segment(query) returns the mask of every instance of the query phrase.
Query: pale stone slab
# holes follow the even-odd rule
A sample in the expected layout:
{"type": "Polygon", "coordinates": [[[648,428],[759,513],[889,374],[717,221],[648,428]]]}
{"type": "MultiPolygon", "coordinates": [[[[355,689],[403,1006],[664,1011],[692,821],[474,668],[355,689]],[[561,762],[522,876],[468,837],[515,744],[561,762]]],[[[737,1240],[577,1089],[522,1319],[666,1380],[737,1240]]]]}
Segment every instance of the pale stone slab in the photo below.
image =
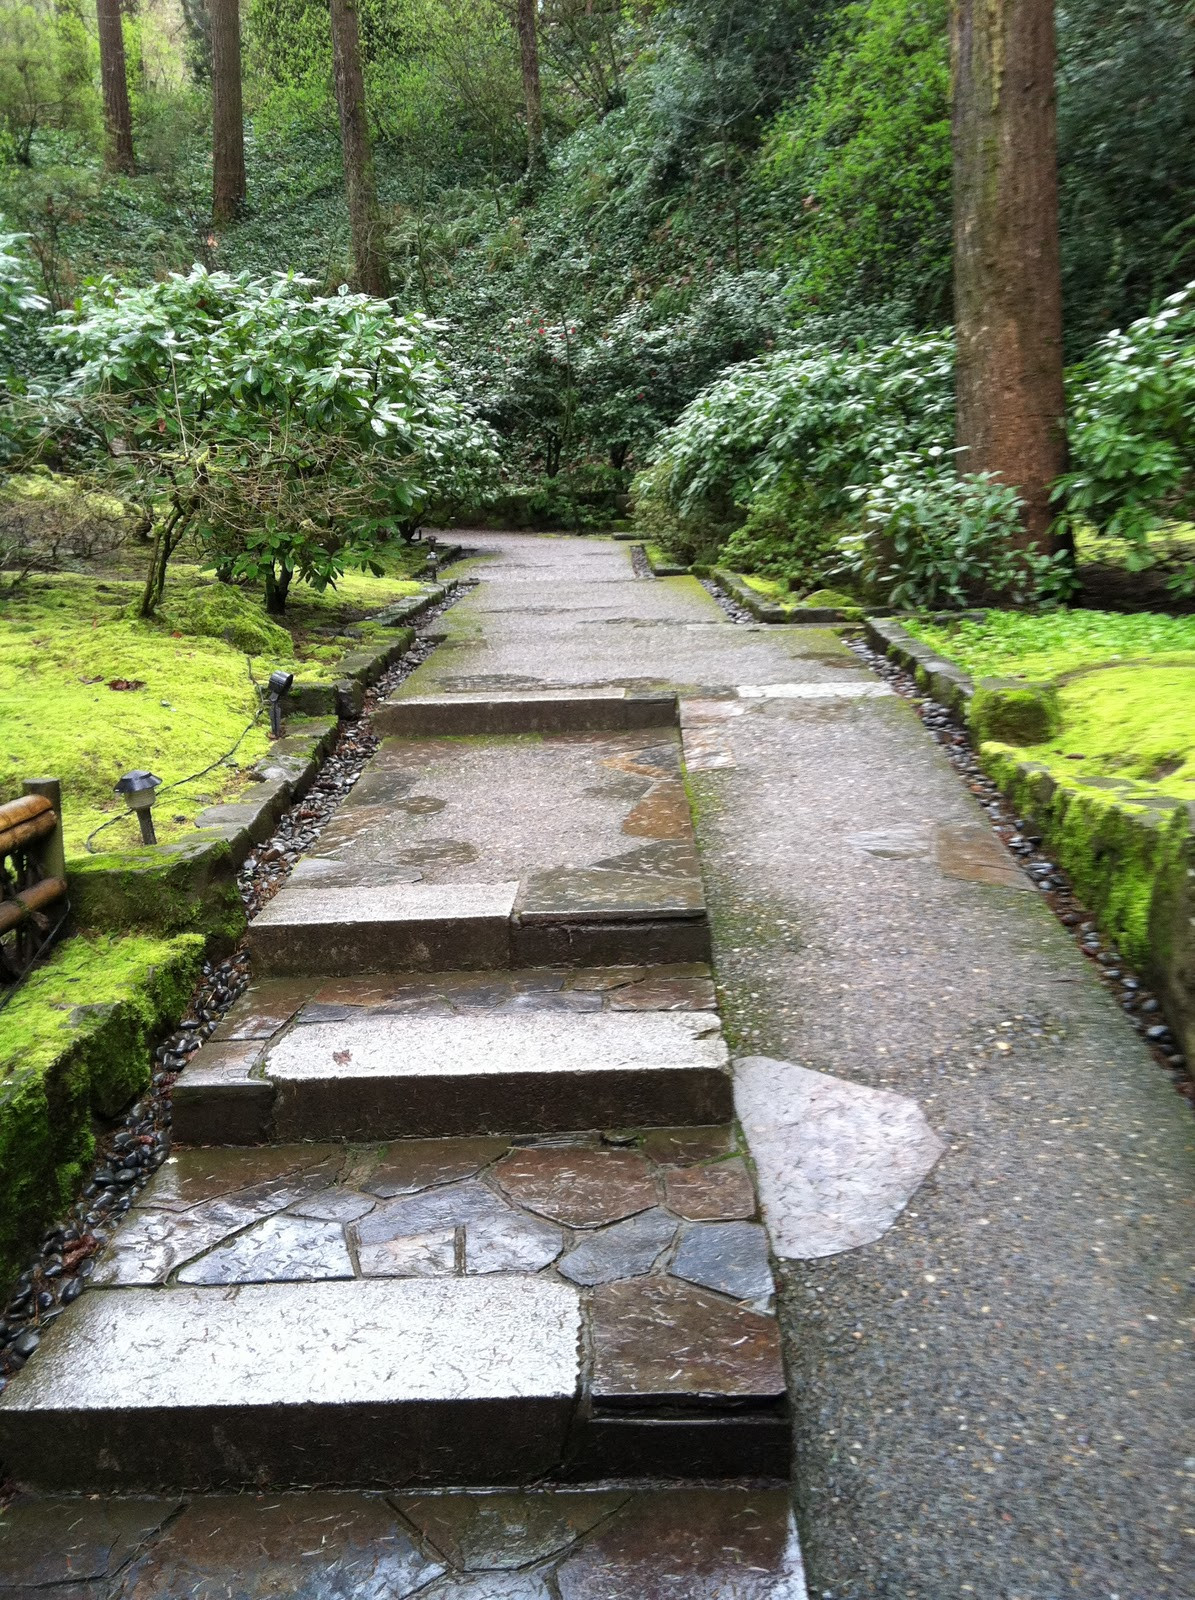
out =
{"type": "Polygon", "coordinates": [[[794,1259],[816,1259],[863,1246],[883,1236],[946,1148],[912,1099],[762,1056],[740,1058],[735,1065],[735,1104],[756,1169],[762,1207],[776,1255],[794,1259]]]}
{"type": "Polygon", "coordinates": [[[0,1399],[0,1440],[11,1412],[313,1406],[505,1399],[572,1399],[577,1383],[580,1312],[576,1290],[538,1277],[497,1276],[445,1281],[395,1279],[85,1293],[44,1336],[38,1358],[14,1377],[0,1399]]]}
{"type": "Polygon", "coordinates": [[[718,1024],[705,1013],[663,1012],[573,1013],[529,1011],[501,1013],[375,1015],[352,1020],[310,1024],[292,1029],[267,1054],[264,1071],[270,1080],[298,1082],[333,1078],[498,1076],[532,1071],[552,1075],[599,1072],[614,1068],[723,1067],[728,1057],[718,1024]]]}
{"type": "Polygon", "coordinates": [[[768,699],[825,700],[891,697],[894,691],[885,684],[874,681],[848,681],[841,682],[786,682],[757,685],[741,685],[736,687],[736,694],[743,699],[768,699]]]}
{"type": "Polygon", "coordinates": [[[256,916],[253,927],[390,923],[509,918],[519,886],[517,882],[471,884],[453,883],[402,883],[376,886],[285,888],[256,916]]]}

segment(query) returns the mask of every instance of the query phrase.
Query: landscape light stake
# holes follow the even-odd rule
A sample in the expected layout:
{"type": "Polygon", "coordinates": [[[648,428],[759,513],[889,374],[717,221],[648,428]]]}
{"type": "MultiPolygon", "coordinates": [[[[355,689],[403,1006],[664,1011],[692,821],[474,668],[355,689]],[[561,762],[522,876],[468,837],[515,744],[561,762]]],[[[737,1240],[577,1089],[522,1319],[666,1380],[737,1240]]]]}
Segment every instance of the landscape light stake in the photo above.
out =
{"type": "Polygon", "coordinates": [[[135,769],[122,776],[115,786],[115,792],[123,796],[129,810],[138,816],[143,844],[152,845],[157,843],[155,828],[152,815],[152,807],[156,798],[156,789],[163,783],[160,778],[146,770],[135,769]]]}
{"type": "Polygon", "coordinates": [[[271,673],[268,682],[268,701],[271,737],[276,739],[282,736],[282,702],[291,689],[294,680],[293,675],[279,669],[271,673]]]}

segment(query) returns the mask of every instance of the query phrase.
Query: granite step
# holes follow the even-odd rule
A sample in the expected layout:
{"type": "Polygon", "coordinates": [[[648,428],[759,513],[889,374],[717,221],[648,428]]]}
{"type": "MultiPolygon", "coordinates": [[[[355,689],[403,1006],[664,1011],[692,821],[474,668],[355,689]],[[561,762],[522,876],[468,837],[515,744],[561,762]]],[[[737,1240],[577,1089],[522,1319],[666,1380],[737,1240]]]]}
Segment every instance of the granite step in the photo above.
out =
{"type": "Polygon", "coordinates": [[[633,693],[623,688],[575,689],[536,691],[463,692],[446,695],[397,694],[373,711],[373,728],[383,736],[476,735],[621,731],[677,725],[677,697],[670,693],[633,693]]]}
{"type": "Polygon", "coordinates": [[[705,961],[710,953],[708,919],[683,780],[678,730],[672,727],[623,731],[387,739],[312,850],[297,863],[285,888],[257,915],[248,933],[256,969],[260,974],[344,976],[358,973],[562,964],[575,966],[705,961]]]}
{"type": "Polygon", "coordinates": [[[366,1139],[561,1132],[581,1128],[718,1123],[734,1115],[726,1047],[716,1018],[707,1012],[479,1011],[462,1015],[314,1005],[299,1013],[299,1020],[274,1041],[233,1050],[217,1041],[202,1048],[174,1088],[174,1133],[181,1140],[246,1144],[303,1139],[366,1139]]]}
{"type": "Polygon", "coordinates": [[[403,1141],[371,1147],[303,1144],[252,1149],[176,1149],[98,1255],[86,1291],[44,1333],[40,1349],[0,1396],[0,1467],[16,1481],[46,1490],[106,1492],[226,1488],[429,1486],[785,1475],[788,1447],[783,1375],[766,1241],[747,1167],[732,1126],[641,1131],[612,1146],[598,1137],[518,1143],[502,1138],[403,1141]]]}

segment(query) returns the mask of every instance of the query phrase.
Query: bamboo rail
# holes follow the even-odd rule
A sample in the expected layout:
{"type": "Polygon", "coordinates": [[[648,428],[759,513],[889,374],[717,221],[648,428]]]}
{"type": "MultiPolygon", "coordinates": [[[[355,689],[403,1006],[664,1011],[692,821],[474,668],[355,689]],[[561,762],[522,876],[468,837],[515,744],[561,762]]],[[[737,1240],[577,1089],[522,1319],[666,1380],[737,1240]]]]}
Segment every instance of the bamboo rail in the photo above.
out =
{"type": "Polygon", "coordinates": [[[4,1003],[64,928],[70,911],[60,816],[60,785],[55,779],[28,780],[25,795],[0,806],[0,1004],[4,1003]]]}

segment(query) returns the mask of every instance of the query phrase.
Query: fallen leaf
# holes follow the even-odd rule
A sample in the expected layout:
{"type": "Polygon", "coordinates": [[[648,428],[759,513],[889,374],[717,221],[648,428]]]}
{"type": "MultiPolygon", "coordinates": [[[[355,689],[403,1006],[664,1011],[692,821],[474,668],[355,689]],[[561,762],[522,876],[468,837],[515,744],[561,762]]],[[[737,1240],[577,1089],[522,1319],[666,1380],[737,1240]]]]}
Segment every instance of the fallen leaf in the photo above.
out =
{"type": "Polygon", "coordinates": [[[335,1063],[342,1066],[347,1064],[351,1059],[351,1051],[347,1049],[333,1052],[333,1059],[335,1063]]]}
{"type": "Polygon", "coordinates": [[[132,680],[121,678],[116,678],[108,681],[108,687],[115,691],[130,691],[137,690],[145,686],[144,680],[132,680]]]}

